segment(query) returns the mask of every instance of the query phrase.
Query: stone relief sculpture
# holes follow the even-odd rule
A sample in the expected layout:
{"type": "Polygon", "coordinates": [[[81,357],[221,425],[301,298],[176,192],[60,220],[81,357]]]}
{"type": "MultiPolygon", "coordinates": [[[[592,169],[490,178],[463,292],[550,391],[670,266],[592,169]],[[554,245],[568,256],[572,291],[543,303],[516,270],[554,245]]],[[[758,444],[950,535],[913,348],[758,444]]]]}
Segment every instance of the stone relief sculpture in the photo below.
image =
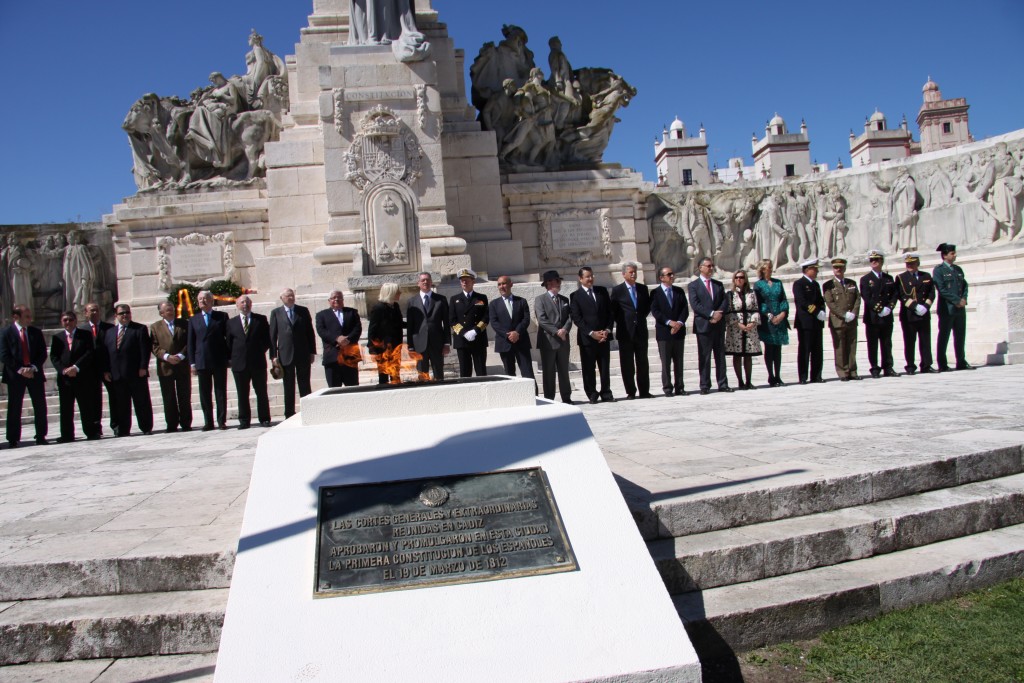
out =
{"type": "Polygon", "coordinates": [[[429,55],[430,45],[423,34],[419,32],[415,24],[415,9],[413,0],[349,0],[350,23],[348,45],[391,45],[395,58],[401,62],[421,61],[429,55]]]}
{"type": "Polygon", "coordinates": [[[34,308],[33,259],[27,246],[23,244],[13,235],[9,235],[7,260],[9,273],[12,304],[24,304],[34,308]]]}
{"type": "Polygon", "coordinates": [[[619,121],[615,113],[630,102],[638,92],[620,76],[607,69],[595,68],[573,69],[557,36],[551,38],[548,63],[551,73],[547,81],[534,63],[533,54],[526,46],[528,39],[526,33],[517,26],[506,25],[501,29],[505,38],[497,45],[489,41],[482,48],[470,69],[472,101],[479,111],[482,128],[495,131],[499,149],[499,160],[503,168],[510,171],[556,170],[569,167],[580,168],[592,167],[601,162],[615,123],[619,121]]]}
{"type": "Polygon", "coordinates": [[[958,154],[885,165],[859,173],[800,181],[754,182],[655,192],[649,200],[648,214],[651,230],[651,253],[656,262],[690,274],[692,261],[710,255],[721,270],[743,266],[751,269],[759,258],[770,258],[785,270],[794,269],[805,258],[844,256],[856,262],[871,248],[888,239],[892,253],[918,250],[943,241],[956,242],[962,250],[1024,239],[1024,136],[958,154]]]}
{"type": "Polygon", "coordinates": [[[128,136],[133,155],[133,172],[138,190],[183,189],[212,184],[243,183],[264,175],[263,149],[266,142],[277,140],[280,128],[280,117],[288,105],[287,74],[283,61],[264,47],[261,36],[253,30],[249,38],[250,51],[246,54],[246,74],[227,78],[217,71],[210,75],[211,85],[193,91],[189,100],[147,94],[133,104],[122,125],[128,136]]]}
{"type": "Polygon", "coordinates": [[[80,235],[76,230],[68,233],[68,244],[63,249],[63,257],[64,305],[66,310],[73,310],[80,314],[84,312],[85,305],[92,300],[93,290],[97,277],[97,273],[92,256],[89,252],[88,246],[83,243],[80,235]]]}

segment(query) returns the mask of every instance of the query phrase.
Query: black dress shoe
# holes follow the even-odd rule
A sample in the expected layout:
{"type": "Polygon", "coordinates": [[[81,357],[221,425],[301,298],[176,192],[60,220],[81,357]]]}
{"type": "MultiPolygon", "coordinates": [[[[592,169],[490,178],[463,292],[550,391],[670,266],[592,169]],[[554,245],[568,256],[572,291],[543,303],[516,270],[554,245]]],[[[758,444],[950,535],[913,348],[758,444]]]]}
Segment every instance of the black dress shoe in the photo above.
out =
{"type": "Polygon", "coordinates": [[[268,428],[272,426],[272,425],[271,421],[263,421],[259,423],[259,427],[268,428]]]}
{"type": "Polygon", "coordinates": [[[917,374],[917,372],[916,368],[905,368],[905,372],[909,375],[913,375],[917,374]]]}
{"type": "Polygon", "coordinates": [[[99,440],[102,438],[101,435],[97,434],[95,435],[86,436],[87,440],[99,440]]]}
{"type": "Polygon", "coordinates": [[[846,382],[850,381],[850,377],[841,377],[840,380],[842,382],[846,382]]]}
{"type": "Polygon", "coordinates": [[[635,400],[636,397],[635,394],[627,394],[627,395],[624,400],[635,400]]]}
{"type": "Polygon", "coordinates": [[[852,375],[851,374],[850,379],[855,381],[859,381],[863,379],[864,378],[858,375],[852,375]]]}
{"type": "Polygon", "coordinates": [[[947,366],[941,366],[938,368],[938,372],[941,373],[951,372],[953,370],[947,366]]]}
{"type": "Polygon", "coordinates": [[[8,448],[11,449],[15,448],[19,448],[20,444],[20,442],[16,441],[10,441],[8,444],[8,448]]]}
{"type": "Polygon", "coordinates": [[[639,398],[642,399],[650,399],[655,397],[650,393],[648,392],[644,393],[639,394],[639,398]]]}
{"type": "Polygon", "coordinates": [[[75,441],[75,437],[67,438],[62,437],[57,439],[57,443],[72,443],[75,441]]]}
{"type": "Polygon", "coordinates": [[[250,429],[250,425],[248,424],[239,424],[237,428],[240,430],[250,429]]]}
{"type": "Polygon", "coordinates": [[[880,370],[873,369],[869,371],[872,378],[879,378],[882,374],[880,370]]]}
{"type": "Polygon", "coordinates": [[[688,393],[684,390],[676,390],[674,394],[675,396],[684,397],[688,395],[688,393]]]}
{"type": "Polygon", "coordinates": [[[807,380],[799,380],[799,384],[804,385],[809,384],[809,381],[807,380]]]}
{"type": "Polygon", "coordinates": [[[814,383],[826,383],[826,382],[823,378],[819,378],[817,379],[811,380],[813,384],[814,383]]]}
{"type": "Polygon", "coordinates": [[[724,388],[719,388],[718,391],[720,393],[724,392],[725,393],[733,393],[734,389],[730,387],[722,387],[724,388]]]}
{"type": "Polygon", "coordinates": [[[218,429],[223,430],[227,430],[228,428],[226,424],[225,423],[221,423],[220,425],[219,423],[218,429]]]}
{"type": "Polygon", "coordinates": [[[212,431],[216,428],[212,425],[205,425],[202,427],[202,431],[204,432],[211,431],[212,431]]]}
{"type": "Polygon", "coordinates": [[[616,399],[612,396],[601,396],[600,399],[603,402],[615,402],[616,399]]]}
{"type": "Polygon", "coordinates": [[[664,392],[664,396],[668,397],[672,397],[674,394],[675,393],[671,390],[669,390],[664,392]]]}
{"type": "Polygon", "coordinates": [[[590,404],[596,404],[598,403],[598,399],[596,398],[590,398],[588,400],[590,404]]]}
{"type": "Polygon", "coordinates": [[[755,390],[757,387],[750,382],[746,382],[744,386],[745,386],[746,389],[751,390],[755,390]]]}
{"type": "Polygon", "coordinates": [[[182,427],[181,426],[180,431],[184,432],[188,432],[192,431],[192,427],[190,426],[186,427],[182,427]]]}
{"type": "Polygon", "coordinates": [[[937,372],[935,369],[928,367],[930,368],[921,369],[920,372],[922,374],[937,374],[937,372]]]}
{"type": "Polygon", "coordinates": [[[741,390],[748,390],[748,388],[746,384],[741,383],[741,384],[738,385],[738,389],[741,390]]]}
{"type": "Polygon", "coordinates": [[[884,376],[887,377],[900,377],[899,373],[895,372],[894,370],[888,369],[884,371],[884,376]]]}
{"type": "Polygon", "coordinates": [[[964,364],[958,364],[956,365],[956,369],[957,371],[964,370],[973,370],[977,369],[973,366],[972,366],[967,363],[962,363],[964,364]]]}
{"type": "Polygon", "coordinates": [[[704,388],[700,389],[700,395],[706,395],[710,394],[710,389],[709,389],[704,388]]]}
{"type": "Polygon", "coordinates": [[[35,441],[36,445],[49,445],[49,441],[45,438],[36,438],[35,441]]]}
{"type": "Polygon", "coordinates": [[[167,433],[174,433],[178,431],[178,427],[169,427],[165,430],[166,432],[167,433]]]}

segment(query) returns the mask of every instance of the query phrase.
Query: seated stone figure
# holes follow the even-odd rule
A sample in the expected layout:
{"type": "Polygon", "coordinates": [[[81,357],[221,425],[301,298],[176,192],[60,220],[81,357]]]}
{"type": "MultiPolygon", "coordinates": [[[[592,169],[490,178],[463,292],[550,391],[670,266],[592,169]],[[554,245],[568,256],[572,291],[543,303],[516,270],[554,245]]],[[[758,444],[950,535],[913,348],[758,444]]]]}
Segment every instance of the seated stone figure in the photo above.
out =
{"type": "Polygon", "coordinates": [[[349,4],[350,14],[349,45],[391,45],[396,59],[402,62],[421,61],[429,55],[430,45],[416,27],[414,15],[415,11],[413,0],[350,0],[349,4]]]}

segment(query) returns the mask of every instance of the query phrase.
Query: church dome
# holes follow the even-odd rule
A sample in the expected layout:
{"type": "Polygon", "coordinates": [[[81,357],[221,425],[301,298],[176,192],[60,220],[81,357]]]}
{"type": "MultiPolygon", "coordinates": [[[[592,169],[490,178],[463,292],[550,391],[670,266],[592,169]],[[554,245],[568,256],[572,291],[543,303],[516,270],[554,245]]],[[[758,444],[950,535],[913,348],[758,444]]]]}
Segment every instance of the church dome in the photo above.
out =
{"type": "Polygon", "coordinates": [[[886,117],[881,112],[877,110],[870,116],[869,122],[886,122],[886,117]]]}
{"type": "Polygon", "coordinates": [[[939,92],[939,86],[929,76],[927,81],[924,85],[922,89],[922,93],[935,92],[939,92]]]}
{"type": "Polygon", "coordinates": [[[684,124],[677,116],[670,126],[670,131],[680,131],[685,130],[684,124]]]}
{"type": "Polygon", "coordinates": [[[776,113],[774,117],[769,121],[769,126],[785,126],[785,122],[781,116],[776,113]]]}

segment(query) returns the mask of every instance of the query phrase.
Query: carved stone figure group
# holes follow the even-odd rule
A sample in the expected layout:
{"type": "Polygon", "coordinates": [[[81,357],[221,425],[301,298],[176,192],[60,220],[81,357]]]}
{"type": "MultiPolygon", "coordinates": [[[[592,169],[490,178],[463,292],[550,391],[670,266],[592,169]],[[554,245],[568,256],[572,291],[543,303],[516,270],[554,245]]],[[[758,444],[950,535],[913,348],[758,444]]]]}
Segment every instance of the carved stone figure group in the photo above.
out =
{"type": "Polygon", "coordinates": [[[288,107],[287,74],[283,61],[264,47],[261,36],[253,30],[249,38],[251,49],[246,58],[246,74],[227,78],[217,71],[210,75],[210,85],[193,91],[188,101],[175,97],[160,97],[150,92],[133,104],[121,126],[128,135],[133,154],[133,172],[138,190],[156,189],[210,180],[245,181],[265,174],[263,148],[266,142],[276,140],[280,129],[280,114],[288,107]]]}
{"type": "Polygon", "coordinates": [[[533,54],[526,46],[528,37],[518,26],[507,25],[502,28],[504,39],[497,45],[489,41],[481,49],[470,70],[473,104],[478,108],[483,129],[495,131],[499,150],[499,160],[505,168],[527,170],[538,169],[555,170],[569,166],[590,166],[600,163],[617,119],[615,115],[619,108],[627,106],[637,91],[621,77],[607,69],[595,68],[573,70],[557,36],[550,39],[549,76],[545,78],[543,71],[535,65],[533,54]]]}
{"type": "Polygon", "coordinates": [[[16,304],[38,309],[40,321],[47,323],[56,322],[61,312],[70,311],[81,313],[97,288],[103,286],[107,278],[104,265],[107,259],[100,250],[88,244],[80,232],[74,230],[67,233],[57,233],[34,239],[26,239],[11,232],[0,240],[0,308],[3,312],[0,318],[6,318],[16,304]]]}

